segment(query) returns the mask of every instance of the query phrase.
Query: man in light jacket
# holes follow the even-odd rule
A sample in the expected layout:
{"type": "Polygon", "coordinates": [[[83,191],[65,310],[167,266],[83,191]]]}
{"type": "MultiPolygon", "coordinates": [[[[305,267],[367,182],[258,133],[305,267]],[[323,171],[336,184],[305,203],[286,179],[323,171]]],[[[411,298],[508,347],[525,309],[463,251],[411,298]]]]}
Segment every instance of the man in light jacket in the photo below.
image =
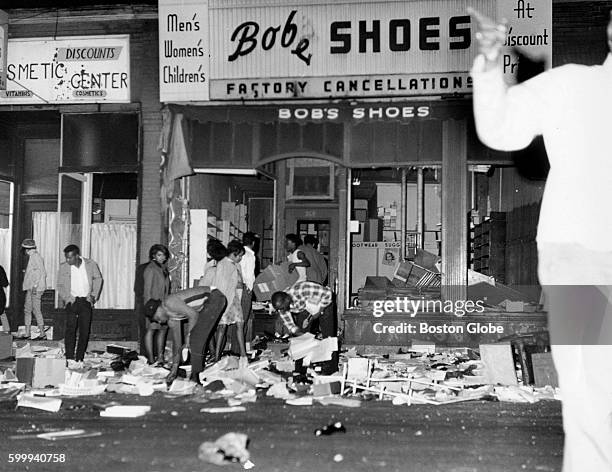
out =
{"type": "Polygon", "coordinates": [[[526,147],[536,135],[542,135],[546,147],[550,168],[542,201],[537,233],[538,275],[545,297],[553,358],[558,375],[563,405],[563,422],[565,434],[563,471],[612,471],[612,378],[609,374],[609,360],[612,354],[612,215],[607,206],[612,200],[612,166],[610,142],[612,99],[612,13],[608,19],[607,34],[609,51],[602,65],[589,66],[568,64],[551,69],[517,85],[506,87],[503,78],[502,48],[506,40],[507,27],[472,10],[478,28],[476,35],[479,52],[472,69],[476,129],[482,142],[495,149],[510,151],[526,147]]]}
{"type": "Polygon", "coordinates": [[[93,310],[93,306],[99,298],[102,289],[103,279],[97,263],[92,260],[81,257],[79,247],[71,244],[64,249],[66,261],[60,265],[57,282],[57,289],[60,302],[66,309],[65,352],[69,367],[75,362],[82,363],[88,343],[93,310]],[[76,345],[76,333],[78,329],[78,345],[76,345]]]}
{"type": "Polygon", "coordinates": [[[25,291],[24,311],[25,337],[27,339],[31,337],[31,329],[32,313],[34,314],[39,330],[39,335],[36,339],[46,339],[43,317],[41,307],[41,297],[46,288],[46,271],[44,265],[43,258],[37,250],[36,242],[32,239],[25,239],[21,245],[29,259],[25,272],[22,289],[25,291]]]}

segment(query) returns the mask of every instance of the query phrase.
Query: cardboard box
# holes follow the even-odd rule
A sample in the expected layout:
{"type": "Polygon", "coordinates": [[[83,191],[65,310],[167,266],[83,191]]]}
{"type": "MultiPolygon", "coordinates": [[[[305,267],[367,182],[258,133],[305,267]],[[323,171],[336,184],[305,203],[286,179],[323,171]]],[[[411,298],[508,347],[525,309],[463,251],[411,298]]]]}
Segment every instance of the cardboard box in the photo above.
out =
{"type": "Polygon", "coordinates": [[[225,221],[233,222],[234,218],[234,213],[235,203],[233,202],[221,202],[221,219],[225,221]]]}
{"type": "Polygon", "coordinates": [[[434,272],[439,272],[437,268],[436,269],[436,264],[442,259],[438,256],[422,249],[416,248],[414,263],[419,266],[434,272]]]}
{"type": "Polygon", "coordinates": [[[13,338],[10,333],[0,332],[0,360],[12,357],[13,353],[12,352],[13,338]]]}
{"type": "Polygon", "coordinates": [[[375,218],[377,219],[366,219],[364,223],[364,230],[363,241],[382,241],[383,237],[383,225],[381,219],[375,218]]]}
{"type": "Polygon", "coordinates": [[[65,382],[66,359],[22,357],[24,358],[17,358],[16,369],[16,374],[19,381],[30,385],[34,388],[43,388],[49,386],[57,387],[65,382]]]}
{"type": "Polygon", "coordinates": [[[353,219],[363,222],[367,219],[367,209],[354,209],[353,212],[353,219]]]}
{"type": "Polygon", "coordinates": [[[315,397],[328,396],[333,395],[340,394],[341,384],[338,380],[333,382],[318,384],[313,384],[312,387],[313,396],[315,397]]]}
{"type": "Polygon", "coordinates": [[[253,289],[258,301],[268,301],[274,292],[283,290],[291,286],[297,282],[298,278],[298,274],[295,270],[291,273],[288,272],[289,262],[284,262],[279,265],[270,265],[263,271],[259,274],[255,281],[253,289]]]}
{"type": "Polygon", "coordinates": [[[487,383],[514,386],[518,385],[512,349],[510,343],[499,343],[495,344],[480,344],[480,355],[486,369],[487,383]]]}
{"type": "Polygon", "coordinates": [[[416,264],[410,261],[405,261],[398,264],[395,269],[393,280],[413,287],[422,286],[422,287],[429,286],[440,286],[440,277],[438,273],[427,269],[416,264]]]}
{"type": "Polygon", "coordinates": [[[536,387],[544,387],[548,385],[555,387],[559,387],[557,373],[553,361],[551,352],[545,353],[535,353],[531,355],[532,367],[533,367],[534,381],[536,387]]]}

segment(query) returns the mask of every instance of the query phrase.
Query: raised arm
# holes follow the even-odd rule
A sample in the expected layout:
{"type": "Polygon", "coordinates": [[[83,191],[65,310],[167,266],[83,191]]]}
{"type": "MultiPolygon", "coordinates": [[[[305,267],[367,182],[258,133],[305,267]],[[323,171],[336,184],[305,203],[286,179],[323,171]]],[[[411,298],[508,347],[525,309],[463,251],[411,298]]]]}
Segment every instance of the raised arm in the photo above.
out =
{"type": "Polygon", "coordinates": [[[544,114],[547,107],[546,101],[552,78],[550,74],[544,73],[519,85],[507,87],[503,79],[502,49],[506,36],[506,23],[498,23],[470,8],[469,12],[476,21],[477,28],[476,37],[479,53],[475,60],[471,73],[473,80],[473,103],[476,127],[479,138],[483,143],[492,148],[505,151],[521,149],[529,145],[534,137],[542,133],[544,114]]]}

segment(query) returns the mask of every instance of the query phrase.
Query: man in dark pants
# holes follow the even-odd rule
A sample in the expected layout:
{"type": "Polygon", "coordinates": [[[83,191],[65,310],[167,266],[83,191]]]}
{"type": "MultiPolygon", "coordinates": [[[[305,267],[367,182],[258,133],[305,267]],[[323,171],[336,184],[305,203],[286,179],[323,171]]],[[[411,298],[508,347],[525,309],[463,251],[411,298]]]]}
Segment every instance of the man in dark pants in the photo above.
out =
{"type": "Polygon", "coordinates": [[[69,245],[64,250],[65,262],[60,265],[57,282],[57,290],[60,303],[65,307],[67,315],[65,333],[65,353],[68,365],[72,367],[75,360],[77,368],[83,360],[88,343],[93,310],[93,306],[99,298],[102,289],[103,281],[98,265],[92,260],[80,257],[80,248],[75,245],[69,245]],[[78,346],[76,340],[76,333],[78,329],[78,346]]]}
{"type": "Polygon", "coordinates": [[[192,366],[191,380],[199,382],[199,373],[203,371],[208,340],[214,332],[227,302],[225,296],[214,287],[198,286],[174,293],[161,303],[154,313],[146,313],[152,320],[161,323],[168,323],[172,334],[173,344],[173,360],[172,369],[166,381],[171,382],[176,378],[180,362],[180,354],[182,342],[181,321],[188,320],[188,332],[185,344],[189,346],[192,366]]]}

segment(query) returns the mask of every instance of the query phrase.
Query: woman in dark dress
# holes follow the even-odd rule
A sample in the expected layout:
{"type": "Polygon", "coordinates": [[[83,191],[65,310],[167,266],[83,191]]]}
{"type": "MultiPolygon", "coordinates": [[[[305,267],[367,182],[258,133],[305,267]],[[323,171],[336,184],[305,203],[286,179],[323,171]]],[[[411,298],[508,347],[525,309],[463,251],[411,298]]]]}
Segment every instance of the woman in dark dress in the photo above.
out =
{"type": "Polygon", "coordinates": [[[10,327],[7,315],[5,314],[6,298],[5,289],[9,284],[7,276],[4,268],[0,265],[0,315],[2,326],[2,330],[10,333],[10,327]]]}

